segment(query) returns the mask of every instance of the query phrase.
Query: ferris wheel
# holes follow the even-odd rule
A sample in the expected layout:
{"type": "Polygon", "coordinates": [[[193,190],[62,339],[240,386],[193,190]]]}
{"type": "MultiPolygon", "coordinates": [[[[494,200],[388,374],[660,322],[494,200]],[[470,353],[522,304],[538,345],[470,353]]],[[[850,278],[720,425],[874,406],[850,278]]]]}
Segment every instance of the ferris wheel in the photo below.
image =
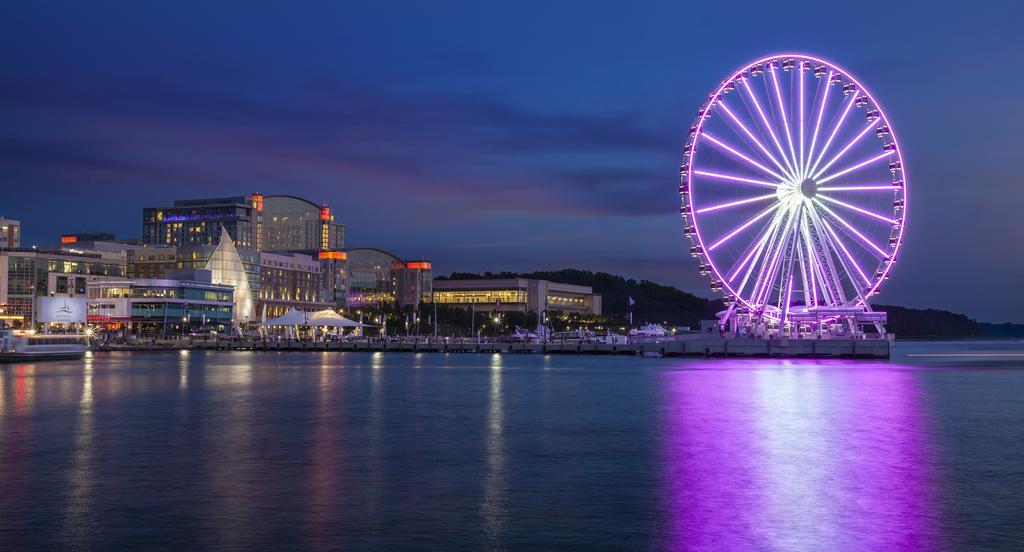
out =
{"type": "Polygon", "coordinates": [[[871,310],[868,301],[888,276],[901,244],[907,212],[907,179],[900,146],[888,117],[870,93],[851,73],[826,60],[800,54],[778,54],[758,60],[735,71],[712,92],[697,113],[684,147],[680,181],[681,213],[700,272],[710,278],[712,290],[726,293],[730,313],[737,308],[760,320],[782,323],[808,311],[834,312],[845,307],[871,310]]]}

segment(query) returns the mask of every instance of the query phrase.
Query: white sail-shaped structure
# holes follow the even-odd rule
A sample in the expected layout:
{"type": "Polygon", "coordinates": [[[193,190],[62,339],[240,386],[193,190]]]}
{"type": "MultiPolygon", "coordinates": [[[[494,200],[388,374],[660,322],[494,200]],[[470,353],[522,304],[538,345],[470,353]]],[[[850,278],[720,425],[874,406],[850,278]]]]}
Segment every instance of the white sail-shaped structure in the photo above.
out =
{"type": "Polygon", "coordinates": [[[234,298],[233,317],[235,325],[252,321],[255,313],[251,290],[244,266],[232,239],[226,230],[222,227],[221,237],[218,245],[207,262],[205,269],[211,272],[211,279],[213,283],[234,286],[234,298]]]}

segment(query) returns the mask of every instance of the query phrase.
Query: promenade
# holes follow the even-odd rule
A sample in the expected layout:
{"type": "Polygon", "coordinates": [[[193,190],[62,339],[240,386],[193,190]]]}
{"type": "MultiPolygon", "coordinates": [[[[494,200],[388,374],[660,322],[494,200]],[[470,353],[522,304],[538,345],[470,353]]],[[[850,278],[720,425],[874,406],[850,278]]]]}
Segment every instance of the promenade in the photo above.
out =
{"type": "Polygon", "coordinates": [[[348,341],[270,340],[246,338],[164,341],[133,345],[108,345],[97,350],[161,350],[172,349],[214,351],[246,350],[276,352],[301,351],[362,352],[544,354],[624,355],[645,356],[766,357],[877,358],[889,358],[891,341],[883,339],[852,339],[840,338],[818,339],[769,339],[739,338],[709,334],[687,334],[664,338],[650,338],[625,344],[566,341],[530,342],[512,342],[428,337],[385,340],[367,338],[348,341]]]}

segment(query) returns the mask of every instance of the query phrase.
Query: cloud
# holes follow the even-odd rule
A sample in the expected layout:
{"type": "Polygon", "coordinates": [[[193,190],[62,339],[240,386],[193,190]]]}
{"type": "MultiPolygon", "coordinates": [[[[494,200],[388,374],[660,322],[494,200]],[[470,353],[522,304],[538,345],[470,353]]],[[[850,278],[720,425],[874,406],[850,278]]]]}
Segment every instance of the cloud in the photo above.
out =
{"type": "MultiPolygon", "coordinates": [[[[656,159],[674,156],[673,132],[644,125],[636,114],[548,114],[508,105],[482,95],[448,94],[389,95],[377,90],[321,80],[298,83],[276,91],[244,94],[236,87],[225,93],[225,83],[188,86],[156,77],[105,80],[73,79],[60,84],[43,80],[8,79],[0,84],[0,101],[19,124],[7,128],[0,137],[6,159],[16,163],[55,164],[135,178],[140,170],[159,169],[130,159],[166,160],[166,169],[197,177],[212,173],[229,175],[232,167],[255,173],[268,172],[298,180],[316,178],[359,182],[390,193],[402,192],[492,210],[522,209],[591,215],[615,212],[646,214],[660,211],[659,195],[670,199],[673,180],[670,161],[660,171],[656,159]],[[28,137],[46,126],[58,127],[68,140],[32,140],[28,137]],[[593,169],[595,157],[619,167],[593,169]]],[[[238,174],[237,179],[252,180],[253,174],[238,174]]]]}

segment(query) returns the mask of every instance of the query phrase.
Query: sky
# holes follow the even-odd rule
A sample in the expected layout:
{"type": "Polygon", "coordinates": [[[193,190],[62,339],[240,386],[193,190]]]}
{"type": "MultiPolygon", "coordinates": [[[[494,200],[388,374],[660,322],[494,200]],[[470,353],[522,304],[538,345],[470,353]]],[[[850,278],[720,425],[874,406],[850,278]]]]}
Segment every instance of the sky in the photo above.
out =
{"type": "Polygon", "coordinates": [[[0,7],[0,216],[22,220],[25,244],[53,245],[61,233],[105,231],[127,238],[141,236],[141,209],[185,198],[287,193],[330,205],[347,228],[347,245],[381,247],[407,258],[430,258],[437,274],[463,271],[602,270],[671,285],[712,297],[692,258],[679,220],[678,175],[680,151],[695,113],[708,93],[738,66],[780,50],[812,53],[846,67],[873,91],[899,135],[908,169],[910,202],[904,248],[877,302],[954,310],[983,321],[1024,323],[1024,191],[1020,153],[1024,128],[1024,10],[1015,3],[979,2],[967,6],[929,2],[764,3],[610,2],[407,2],[9,2],[0,7]]]}

